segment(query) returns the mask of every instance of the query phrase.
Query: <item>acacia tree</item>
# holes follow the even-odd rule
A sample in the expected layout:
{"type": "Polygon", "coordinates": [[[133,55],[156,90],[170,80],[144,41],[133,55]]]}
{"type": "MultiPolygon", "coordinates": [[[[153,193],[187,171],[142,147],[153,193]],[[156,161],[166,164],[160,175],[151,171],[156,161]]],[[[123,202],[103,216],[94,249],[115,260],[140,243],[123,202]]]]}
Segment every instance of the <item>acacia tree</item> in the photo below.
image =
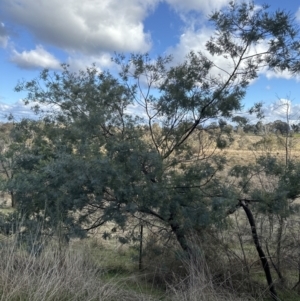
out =
{"type": "MultiPolygon", "coordinates": [[[[33,108],[40,117],[39,121],[24,120],[17,126],[29,144],[18,159],[18,174],[6,184],[17,198],[18,208],[31,224],[35,219],[43,222],[43,231],[78,235],[112,220],[121,226],[125,226],[130,215],[149,223],[155,222],[158,227],[164,226],[173,233],[184,251],[191,252],[186,236],[191,229],[203,229],[214,219],[214,210],[223,210],[238,199],[218,175],[226,160],[213,152],[208,154],[200,142],[200,152],[196,158],[189,147],[188,141],[196,131],[206,131],[201,125],[213,118],[229,118],[235,110],[241,109],[241,102],[249,83],[258,76],[259,69],[267,67],[275,71],[288,69],[296,72],[298,68],[297,58],[299,45],[296,39],[297,32],[289,15],[282,11],[268,13],[267,6],[257,9],[252,3],[239,5],[232,2],[227,9],[211,14],[210,21],[215,25],[216,33],[205,45],[209,54],[190,52],[183,63],[173,66],[171,57],[159,57],[154,61],[147,55],[132,55],[128,61],[122,56],[117,56],[114,60],[122,70],[117,78],[108,72],[98,72],[95,66],[73,74],[66,65],[61,73],[44,70],[38,79],[19,83],[15,90],[29,92],[25,101],[28,105],[34,101],[48,109],[43,111],[39,105],[33,108]],[[220,56],[227,60],[227,70],[214,63],[213,56],[220,56]],[[261,41],[269,41],[263,52],[252,51],[261,41]],[[159,125],[159,130],[155,129],[154,124],[159,125]]],[[[215,144],[224,147],[224,143],[218,139],[215,144]]]]}
{"type": "Polygon", "coordinates": [[[298,161],[293,159],[291,155],[292,149],[292,139],[289,122],[290,118],[289,101],[281,105],[286,107],[285,113],[286,123],[279,120],[268,126],[278,130],[276,133],[277,139],[277,147],[283,149],[284,160],[277,155],[272,154],[270,146],[274,141],[268,132],[254,146],[266,154],[257,156],[255,164],[251,164],[247,166],[235,166],[231,171],[230,175],[238,178],[238,186],[241,192],[239,202],[233,211],[239,207],[243,208],[247,216],[248,221],[251,228],[253,241],[261,261],[272,296],[276,301],[276,294],[270,268],[271,263],[282,285],[286,284],[282,262],[290,260],[291,253],[295,252],[290,241],[296,239],[288,237],[285,232],[289,224],[295,225],[289,217],[293,214],[298,213],[297,206],[294,202],[300,195],[300,187],[298,181],[296,180],[300,166],[298,161]],[[264,221],[258,226],[255,220],[255,216],[261,216],[264,221]],[[268,228],[262,224],[268,224],[268,228]]]}

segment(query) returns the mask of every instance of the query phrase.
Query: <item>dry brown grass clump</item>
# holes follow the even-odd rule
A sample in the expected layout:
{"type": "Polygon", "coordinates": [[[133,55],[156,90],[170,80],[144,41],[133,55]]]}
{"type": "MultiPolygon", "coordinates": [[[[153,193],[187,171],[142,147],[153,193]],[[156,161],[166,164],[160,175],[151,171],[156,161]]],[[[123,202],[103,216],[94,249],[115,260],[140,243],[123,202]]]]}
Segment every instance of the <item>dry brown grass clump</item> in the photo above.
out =
{"type": "Polygon", "coordinates": [[[255,299],[245,294],[244,296],[238,297],[235,291],[230,292],[227,287],[226,291],[222,286],[222,283],[216,283],[204,259],[200,257],[187,261],[184,263],[188,268],[188,274],[186,278],[181,280],[176,286],[171,286],[170,291],[172,295],[172,301],[243,301],[250,300],[254,301],[255,299]]]}
{"type": "Polygon", "coordinates": [[[59,254],[56,250],[49,248],[37,256],[30,254],[16,247],[15,243],[6,246],[0,250],[0,283],[1,301],[16,300],[28,300],[32,301],[55,300],[110,300],[115,293],[116,289],[115,285],[101,281],[100,272],[89,260],[87,254],[69,248],[63,254],[59,254]]]}
{"type": "Polygon", "coordinates": [[[88,249],[69,246],[59,253],[57,247],[48,247],[38,256],[30,254],[24,250],[17,248],[17,244],[13,242],[2,246],[0,250],[0,301],[7,301],[24,300],[33,301],[92,301],[101,300],[105,301],[120,300],[128,301],[149,300],[153,299],[138,292],[134,292],[126,291],[123,287],[122,280],[108,279],[99,266],[94,261],[88,249]]]}

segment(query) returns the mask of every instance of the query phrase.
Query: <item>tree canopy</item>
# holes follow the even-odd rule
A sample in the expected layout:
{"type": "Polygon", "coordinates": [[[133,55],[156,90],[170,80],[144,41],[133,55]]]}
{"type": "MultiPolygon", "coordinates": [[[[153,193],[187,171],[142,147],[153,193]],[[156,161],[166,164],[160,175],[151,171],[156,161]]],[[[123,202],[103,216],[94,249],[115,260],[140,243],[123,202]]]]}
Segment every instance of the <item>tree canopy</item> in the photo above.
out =
{"type": "MultiPolygon", "coordinates": [[[[15,90],[28,92],[25,103],[38,103],[32,108],[39,117],[39,121],[25,120],[16,125],[14,132],[16,143],[22,149],[14,160],[16,174],[7,183],[8,189],[13,192],[19,210],[29,218],[34,213],[35,219],[43,219],[49,230],[54,231],[58,224],[63,224],[67,233],[86,233],[81,230],[97,227],[108,221],[112,220],[125,227],[129,215],[148,222],[147,216],[173,231],[182,247],[187,248],[184,237],[188,230],[203,227],[213,218],[213,210],[225,207],[236,198],[217,174],[223,169],[225,158],[216,155],[213,151],[208,154],[202,149],[196,157],[187,143],[195,132],[201,137],[203,129],[199,126],[208,120],[229,117],[242,107],[242,101],[249,83],[258,76],[258,72],[267,66],[270,70],[279,71],[283,70],[298,71],[299,42],[297,38],[297,30],[290,15],[282,11],[268,12],[268,7],[257,8],[252,4],[231,4],[227,9],[212,14],[210,20],[215,27],[215,34],[205,45],[211,55],[225,57],[229,66],[226,70],[202,53],[190,52],[183,63],[174,65],[170,56],[151,59],[148,55],[134,54],[128,59],[119,54],[113,59],[121,71],[117,77],[108,71],[99,72],[95,66],[73,73],[66,64],[61,72],[42,71],[39,78],[28,82],[20,82],[15,90]],[[254,51],[254,47],[262,41],[267,41],[267,47],[261,52],[254,51]]],[[[227,146],[220,137],[216,137],[216,147],[227,146]]],[[[246,123],[245,119],[234,117],[235,122],[246,123]]],[[[204,141],[199,139],[200,150],[204,141]]]]}
{"type": "MultiPolygon", "coordinates": [[[[232,2],[227,9],[212,14],[210,20],[215,28],[215,33],[206,44],[207,56],[202,52],[190,52],[183,63],[175,64],[170,56],[160,56],[153,60],[149,55],[133,54],[128,58],[123,55],[117,55],[112,59],[120,72],[100,71],[94,66],[78,72],[72,72],[68,65],[63,65],[63,72],[42,71],[36,80],[19,82],[15,90],[28,92],[24,102],[32,106],[38,117],[37,121],[25,119],[15,124],[11,137],[13,141],[1,157],[3,164],[11,163],[12,172],[3,185],[13,196],[17,214],[23,216],[25,229],[38,222],[42,233],[61,235],[67,239],[73,236],[85,236],[88,231],[111,221],[124,228],[134,221],[166,232],[175,236],[183,251],[191,252],[187,237],[191,231],[202,231],[211,225],[217,226],[223,223],[226,217],[238,207],[243,207],[251,225],[255,245],[265,269],[265,256],[261,248],[249,204],[253,201],[260,204],[259,211],[280,214],[288,207],[288,200],[297,198],[300,188],[295,177],[300,167],[292,163],[280,164],[269,157],[259,159],[256,166],[235,166],[228,176],[239,179],[236,185],[224,179],[225,158],[215,150],[225,148],[230,141],[232,128],[225,121],[230,118],[245,128],[248,119],[233,114],[242,108],[242,101],[248,86],[257,76],[263,67],[277,72],[285,70],[295,73],[299,71],[299,45],[298,32],[291,16],[283,11],[269,13],[267,5],[259,8],[252,4],[236,4],[232,2]],[[250,185],[253,177],[262,172],[267,176],[277,177],[276,188],[271,192],[250,185]],[[220,132],[212,131],[204,126],[206,122],[219,120],[220,132]],[[226,58],[228,68],[216,65],[214,57],[226,58]],[[264,41],[264,48],[260,53],[255,47],[264,41]]],[[[277,128],[283,135],[288,131],[285,123],[277,123],[277,128]]],[[[272,279],[267,281],[272,288],[272,279]]]]}

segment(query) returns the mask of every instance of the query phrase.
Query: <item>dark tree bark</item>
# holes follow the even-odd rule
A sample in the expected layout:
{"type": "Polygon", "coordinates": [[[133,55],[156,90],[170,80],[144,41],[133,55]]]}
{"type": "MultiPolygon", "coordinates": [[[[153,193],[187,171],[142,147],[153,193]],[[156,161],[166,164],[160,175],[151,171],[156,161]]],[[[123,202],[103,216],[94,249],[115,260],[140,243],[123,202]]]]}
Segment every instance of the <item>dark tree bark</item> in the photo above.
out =
{"type": "Polygon", "coordinates": [[[143,260],[142,262],[143,250],[143,226],[141,223],[140,228],[140,239],[139,254],[139,270],[142,270],[143,260]]]}
{"type": "Polygon", "coordinates": [[[10,192],[11,198],[11,206],[12,208],[16,208],[16,203],[15,196],[13,192],[10,192]]]}
{"type": "Polygon", "coordinates": [[[251,226],[252,236],[255,246],[263,267],[271,296],[273,301],[277,301],[280,299],[278,299],[274,283],[273,282],[269,264],[264,252],[261,246],[257,232],[254,218],[252,213],[246,202],[242,200],[241,202],[240,200],[240,205],[244,210],[247,216],[250,226],[251,226]]]}
{"type": "Polygon", "coordinates": [[[177,240],[178,241],[180,245],[183,250],[184,251],[185,251],[188,256],[189,258],[191,254],[191,249],[188,244],[186,237],[183,230],[181,229],[180,228],[178,224],[176,223],[171,222],[170,224],[171,228],[175,235],[177,240]]]}

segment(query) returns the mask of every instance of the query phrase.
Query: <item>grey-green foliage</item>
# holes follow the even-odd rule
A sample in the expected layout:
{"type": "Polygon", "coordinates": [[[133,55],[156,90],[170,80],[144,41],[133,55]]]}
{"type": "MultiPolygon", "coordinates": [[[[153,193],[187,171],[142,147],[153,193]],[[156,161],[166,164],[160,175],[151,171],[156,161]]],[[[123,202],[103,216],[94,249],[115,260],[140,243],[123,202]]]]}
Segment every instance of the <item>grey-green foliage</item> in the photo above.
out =
{"type": "Polygon", "coordinates": [[[237,186],[241,189],[241,193],[240,197],[248,199],[259,212],[270,215],[281,216],[285,218],[294,212],[295,206],[291,206],[296,199],[300,197],[300,186],[299,181],[300,165],[298,161],[290,159],[286,162],[274,156],[268,155],[258,157],[255,164],[254,163],[247,166],[236,166],[231,170],[230,175],[239,179],[237,186]]]}
{"type": "MultiPolygon", "coordinates": [[[[19,212],[30,222],[36,220],[42,223],[42,230],[54,233],[61,231],[66,234],[85,235],[85,230],[97,227],[108,221],[114,221],[122,227],[126,226],[128,216],[133,216],[147,222],[159,221],[160,225],[174,232],[183,249],[189,250],[184,236],[191,230],[205,227],[216,217],[215,210],[224,210],[234,198],[218,175],[225,163],[225,159],[213,155],[207,156],[205,152],[195,158],[187,142],[196,130],[205,130],[201,125],[211,118],[229,118],[235,110],[239,110],[248,85],[257,75],[259,70],[267,65],[272,69],[295,68],[293,58],[297,55],[295,42],[296,32],[289,15],[282,12],[268,14],[265,7],[257,9],[251,4],[232,4],[227,10],[212,14],[211,20],[216,28],[216,35],[206,43],[207,50],[213,55],[227,58],[230,68],[225,71],[202,53],[190,52],[183,63],[174,65],[171,57],[159,57],[154,61],[147,55],[133,55],[127,60],[122,54],[115,57],[114,62],[119,65],[120,74],[114,77],[109,71],[99,72],[94,66],[73,74],[65,64],[62,72],[43,71],[38,79],[17,84],[16,90],[28,92],[25,103],[38,103],[33,109],[41,119],[37,121],[24,120],[16,125],[15,135],[24,149],[16,162],[18,173],[6,186],[15,192],[19,212]],[[251,54],[250,49],[264,39],[269,39],[268,49],[260,53],[251,54]]],[[[220,148],[227,146],[218,139],[220,148]]]]}

